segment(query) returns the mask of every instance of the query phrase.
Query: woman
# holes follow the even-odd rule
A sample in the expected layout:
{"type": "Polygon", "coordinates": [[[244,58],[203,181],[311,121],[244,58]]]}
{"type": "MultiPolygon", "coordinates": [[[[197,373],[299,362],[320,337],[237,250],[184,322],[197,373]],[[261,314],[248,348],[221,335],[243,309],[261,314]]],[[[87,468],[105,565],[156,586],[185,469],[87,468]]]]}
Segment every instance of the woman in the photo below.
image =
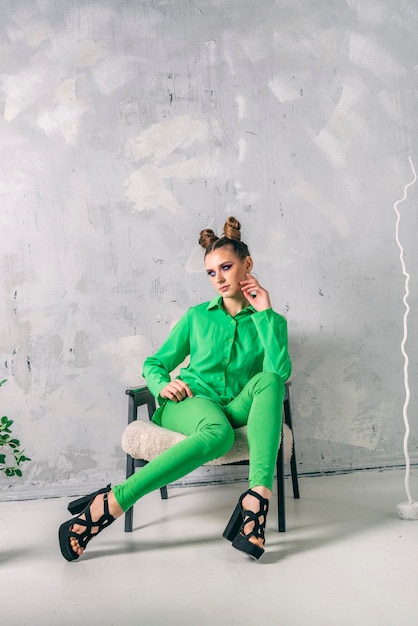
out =
{"type": "Polygon", "coordinates": [[[59,532],[61,552],[68,561],[75,560],[82,554],[88,542],[147,493],[173,482],[205,463],[226,453],[233,446],[235,428],[247,425],[250,456],[249,489],[242,494],[223,534],[239,550],[257,559],[263,554],[265,526],[280,438],[282,407],[285,389],[284,384],[291,372],[287,343],[287,324],[284,318],[272,310],[269,294],[251,273],[253,262],[246,244],[241,241],[240,223],[231,216],[224,225],[224,233],[219,239],[211,229],[201,230],[199,243],[205,250],[206,272],[218,295],[210,302],[191,307],[175,326],[161,348],[144,362],[143,375],[153,395],[157,397],[160,405],[152,420],[162,426],[186,435],[185,439],[160,455],[123,483],[112,488],[108,487],[70,503],[69,512],[79,515],[61,525],[59,532]],[[172,381],[170,374],[189,355],[189,365],[180,370],[179,376],[172,381]]]}

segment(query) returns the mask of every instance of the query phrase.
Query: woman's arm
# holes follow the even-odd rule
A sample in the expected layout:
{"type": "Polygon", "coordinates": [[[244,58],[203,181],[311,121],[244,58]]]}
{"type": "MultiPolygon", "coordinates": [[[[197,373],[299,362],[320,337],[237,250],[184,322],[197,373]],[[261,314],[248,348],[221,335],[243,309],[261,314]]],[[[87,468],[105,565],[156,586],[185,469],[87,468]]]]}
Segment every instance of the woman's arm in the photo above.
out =
{"type": "Polygon", "coordinates": [[[171,381],[170,373],[190,354],[189,331],[189,317],[187,312],[176,324],[171,331],[169,335],[160,348],[151,356],[147,357],[144,362],[142,374],[145,379],[150,390],[154,397],[167,398],[174,400],[178,400],[182,399],[191,392],[187,385],[179,380],[171,381]]]}
{"type": "Polygon", "coordinates": [[[251,318],[257,329],[259,338],[264,350],[264,356],[263,371],[270,371],[278,373],[284,382],[288,379],[291,373],[291,363],[288,351],[288,342],[287,323],[284,317],[283,317],[271,309],[255,313],[251,318]]]}
{"type": "Polygon", "coordinates": [[[261,286],[256,278],[248,273],[248,279],[241,282],[243,294],[257,312],[251,317],[257,329],[259,337],[264,349],[264,357],[263,370],[277,372],[280,376],[284,382],[289,378],[291,371],[291,363],[288,352],[288,342],[287,323],[284,317],[283,317],[272,310],[269,294],[267,290],[261,286]]]}

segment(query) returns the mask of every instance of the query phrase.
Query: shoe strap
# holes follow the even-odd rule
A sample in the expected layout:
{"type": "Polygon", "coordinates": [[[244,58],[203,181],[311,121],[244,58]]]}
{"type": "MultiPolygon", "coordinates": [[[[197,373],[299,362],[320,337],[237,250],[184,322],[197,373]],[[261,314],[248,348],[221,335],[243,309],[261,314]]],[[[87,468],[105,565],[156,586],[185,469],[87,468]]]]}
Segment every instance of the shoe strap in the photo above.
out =
{"type": "Polygon", "coordinates": [[[86,534],[94,536],[98,534],[107,526],[112,523],[115,519],[109,512],[108,497],[108,491],[103,496],[103,515],[96,521],[92,521],[91,510],[91,501],[86,507],[81,514],[73,519],[73,522],[85,527],[86,530],[82,533],[75,533],[71,531],[73,537],[84,537],[86,534]],[[91,533],[91,529],[98,526],[98,531],[95,533],[91,533]],[[81,519],[80,515],[85,515],[85,519],[81,519]]]}
{"type": "Polygon", "coordinates": [[[260,503],[260,509],[257,513],[249,510],[242,510],[242,514],[243,520],[240,531],[242,531],[246,525],[252,522],[254,523],[254,527],[249,533],[244,534],[247,537],[253,536],[257,538],[265,539],[265,529],[266,519],[269,507],[269,500],[252,490],[250,489],[241,496],[241,502],[247,494],[256,497],[260,503]],[[264,521],[260,523],[260,517],[264,517],[264,521]]]}

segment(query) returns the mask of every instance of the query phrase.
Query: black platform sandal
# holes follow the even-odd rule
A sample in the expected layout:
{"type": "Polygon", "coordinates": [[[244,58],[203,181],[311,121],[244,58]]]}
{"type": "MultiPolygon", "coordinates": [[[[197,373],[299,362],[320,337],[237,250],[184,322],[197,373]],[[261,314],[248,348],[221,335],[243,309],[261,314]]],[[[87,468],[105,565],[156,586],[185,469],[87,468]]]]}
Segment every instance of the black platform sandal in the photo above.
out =
{"type": "Polygon", "coordinates": [[[265,535],[265,526],[269,505],[269,501],[256,492],[250,489],[241,495],[233,513],[223,533],[223,537],[232,542],[232,546],[253,558],[258,559],[263,555],[264,549],[248,540],[251,536],[264,541],[265,535]],[[246,495],[250,495],[256,497],[260,503],[260,510],[256,513],[249,510],[243,510],[242,506],[242,502],[246,495]],[[244,534],[244,527],[253,521],[254,527],[248,534],[244,534]],[[262,517],[262,522],[259,521],[262,517]]]}
{"type": "Polygon", "coordinates": [[[84,510],[86,506],[92,502],[96,496],[100,494],[109,492],[111,488],[110,483],[107,486],[92,493],[74,500],[68,504],[67,508],[70,513],[74,515],[80,513],[84,510]]]}
{"type": "Polygon", "coordinates": [[[98,535],[102,530],[112,524],[115,519],[109,512],[108,497],[109,487],[103,497],[103,515],[96,521],[92,520],[90,509],[91,501],[80,514],[84,514],[87,519],[81,519],[80,516],[75,517],[63,523],[59,529],[59,542],[62,555],[68,561],[72,561],[78,559],[79,555],[72,549],[70,541],[72,537],[76,538],[80,547],[84,550],[91,539],[98,535]],[[85,526],[85,530],[80,533],[73,532],[72,528],[75,524],[85,526]],[[97,528],[97,532],[92,532],[92,528],[97,528]]]}

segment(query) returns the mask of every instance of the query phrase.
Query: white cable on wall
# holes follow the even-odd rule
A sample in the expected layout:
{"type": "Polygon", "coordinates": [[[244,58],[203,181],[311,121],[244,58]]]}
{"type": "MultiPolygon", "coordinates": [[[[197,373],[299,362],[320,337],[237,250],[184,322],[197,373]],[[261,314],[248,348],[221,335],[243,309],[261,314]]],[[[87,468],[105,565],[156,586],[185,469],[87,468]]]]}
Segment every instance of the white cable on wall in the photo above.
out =
{"type": "Polygon", "coordinates": [[[407,198],[407,189],[416,182],[417,176],[412,159],[408,156],[413,175],[413,180],[405,185],[404,190],[403,197],[399,200],[395,202],[393,207],[397,216],[395,234],[396,242],[400,251],[400,258],[403,274],[405,277],[405,291],[403,301],[405,307],[405,311],[403,319],[403,338],[401,344],[401,349],[404,359],[404,373],[405,399],[403,407],[403,417],[405,426],[404,447],[404,452],[406,465],[405,478],[405,489],[408,501],[397,505],[397,509],[401,519],[414,520],[418,519],[418,502],[414,502],[411,495],[410,486],[410,459],[408,449],[408,442],[410,431],[408,416],[408,408],[410,397],[409,379],[408,374],[409,359],[405,347],[408,334],[408,316],[410,309],[408,302],[410,274],[407,271],[404,256],[404,250],[399,238],[400,213],[397,206],[407,198]]]}

